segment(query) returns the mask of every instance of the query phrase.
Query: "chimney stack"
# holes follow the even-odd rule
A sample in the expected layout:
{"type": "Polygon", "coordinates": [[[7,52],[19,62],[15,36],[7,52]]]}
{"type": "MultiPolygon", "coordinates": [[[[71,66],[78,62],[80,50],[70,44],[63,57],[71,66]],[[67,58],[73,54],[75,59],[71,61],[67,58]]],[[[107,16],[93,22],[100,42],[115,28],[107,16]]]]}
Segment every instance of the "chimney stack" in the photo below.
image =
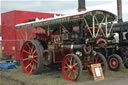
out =
{"type": "Polygon", "coordinates": [[[122,0],[117,0],[117,9],[118,19],[118,23],[122,23],[123,22],[122,17],[122,0]]]}
{"type": "Polygon", "coordinates": [[[86,10],[85,5],[85,0],[78,0],[78,12],[85,11],[86,10]]]}

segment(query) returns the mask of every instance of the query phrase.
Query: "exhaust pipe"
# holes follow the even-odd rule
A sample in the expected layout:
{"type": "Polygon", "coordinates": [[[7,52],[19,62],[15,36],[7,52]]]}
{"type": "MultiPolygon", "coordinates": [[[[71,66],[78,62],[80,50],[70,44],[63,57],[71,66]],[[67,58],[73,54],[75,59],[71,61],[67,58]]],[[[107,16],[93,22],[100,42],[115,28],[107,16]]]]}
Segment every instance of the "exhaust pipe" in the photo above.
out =
{"type": "Polygon", "coordinates": [[[85,0],[78,0],[78,12],[85,11],[86,10],[85,5],[85,0]]]}
{"type": "Polygon", "coordinates": [[[122,23],[123,22],[122,15],[122,0],[117,0],[117,9],[118,19],[118,23],[122,23]]]}

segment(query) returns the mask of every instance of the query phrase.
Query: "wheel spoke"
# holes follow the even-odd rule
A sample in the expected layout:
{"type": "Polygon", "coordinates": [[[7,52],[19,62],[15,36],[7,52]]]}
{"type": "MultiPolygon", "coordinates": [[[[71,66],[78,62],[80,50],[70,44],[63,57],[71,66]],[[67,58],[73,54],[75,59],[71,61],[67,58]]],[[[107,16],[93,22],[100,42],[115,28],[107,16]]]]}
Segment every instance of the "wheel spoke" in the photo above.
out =
{"type": "Polygon", "coordinates": [[[68,67],[66,71],[68,73],[70,73],[70,71],[68,67]]]}
{"type": "Polygon", "coordinates": [[[36,52],[36,48],[32,53],[33,56],[36,52]]]}
{"type": "Polygon", "coordinates": [[[74,74],[77,75],[78,75],[78,72],[75,70],[73,70],[74,74]]]}
{"type": "Polygon", "coordinates": [[[98,63],[99,56],[97,54],[95,63],[98,63]]]}
{"type": "Polygon", "coordinates": [[[22,51],[26,53],[29,55],[31,53],[25,50],[22,51]]]}
{"type": "Polygon", "coordinates": [[[25,58],[24,60],[23,58],[23,61],[27,61],[28,59],[29,58],[25,58]]]}
{"type": "Polygon", "coordinates": [[[72,71],[76,74],[77,74],[79,73],[75,70],[72,71]]]}
{"type": "Polygon", "coordinates": [[[28,42],[27,44],[26,44],[29,49],[29,52],[31,52],[30,48],[31,50],[31,48],[28,42]]]}
{"type": "Polygon", "coordinates": [[[75,69],[79,69],[79,67],[75,67],[75,69]]]}
{"type": "Polygon", "coordinates": [[[67,61],[70,63],[70,59],[68,57],[67,61]]]}
{"type": "Polygon", "coordinates": [[[78,63],[74,63],[73,66],[79,65],[78,64],[78,63]]]}
{"type": "Polygon", "coordinates": [[[37,68],[37,64],[33,63],[33,67],[34,65],[33,69],[36,69],[37,68]]]}
{"type": "Polygon", "coordinates": [[[70,65],[72,64],[72,58],[71,56],[70,65]]]}
{"type": "Polygon", "coordinates": [[[97,63],[98,62],[98,58],[96,58],[95,63],[97,63]]]}
{"type": "Polygon", "coordinates": [[[68,68],[68,66],[65,66],[65,68],[68,68]]]}
{"type": "Polygon", "coordinates": [[[78,77],[77,76],[74,72],[74,78],[78,77]]]}
{"type": "Polygon", "coordinates": [[[37,64],[38,63],[37,60],[33,59],[33,61],[37,64]]]}
{"type": "Polygon", "coordinates": [[[77,63],[76,62],[76,60],[74,58],[73,64],[77,63]]]}
{"type": "Polygon", "coordinates": [[[68,66],[70,65],[68,64],[66,60],[65,64],[68,66]]]}
{"type": "Polygon", "coordinates": [[[74,58],[73,60],[73,66],[79,65],[78,64],[74,58]]]}
{"type": "Polygon", "coordinates": [[[31,61],[25,68],[27,69],[31,64],[31,61]]]}
{"type": "Polygon", "coordinates": [[[30,73],[33,71],[34,65],[33,63],[30,71],[30,73]]]}
{"type": "Polygon", "coordinates": [[[33,52],[34,46],[32,46],[31,51],[32,54],[33,52]]]}
{"type": "Polygon", "coordinates": [[[37,58],[37,56],[33,56],[33,58],[37,58]]]}
{"type": "Polygon", "coordinates": [[[72,76],[72,72],[70,71],[68,75],[68,77],[71,77],[72,76]]]}

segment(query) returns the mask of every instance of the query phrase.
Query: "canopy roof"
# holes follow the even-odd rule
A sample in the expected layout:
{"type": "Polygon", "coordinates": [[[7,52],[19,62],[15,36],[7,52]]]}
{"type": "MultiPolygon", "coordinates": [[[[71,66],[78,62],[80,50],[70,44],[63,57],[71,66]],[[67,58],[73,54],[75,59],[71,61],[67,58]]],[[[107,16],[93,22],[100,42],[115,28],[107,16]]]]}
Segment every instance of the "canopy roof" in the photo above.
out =
{"type": "Polygon", "coordinates": [[[103,10],[87,10],[89,11],[85,11],[70,15],[59,16],[55,18],[50,18],[43,20],[35,21],[26,23],[18,24],[14,27],[17,29],[27,28],[34,27],[43,27],[56,24],[72,22],[81,20],[85,18],[87,19],[85,20],[87,20],[89,24],[90,24],[94,23],[91,21],[93,21],[91,17],[94,16],[96,16],[98,21],[101,22],[103,17],[107,17],[107,22],[111,22],[115,20],[116,20],[116,15],[110,12],[103,10]]]}

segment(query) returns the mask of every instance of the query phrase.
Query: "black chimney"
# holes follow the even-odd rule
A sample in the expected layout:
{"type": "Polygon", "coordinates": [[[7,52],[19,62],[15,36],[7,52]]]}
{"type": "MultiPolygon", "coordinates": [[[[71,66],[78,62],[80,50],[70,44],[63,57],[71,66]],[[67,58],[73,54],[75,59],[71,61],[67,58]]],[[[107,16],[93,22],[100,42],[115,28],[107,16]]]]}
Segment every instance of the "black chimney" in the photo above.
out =
{"type": "Polygon", "coordinates": [[[85,5],[85,0],[78,0],[78,10],[79,12],[84,11],[86,10],[85,5]]]}
{"type": "Polygon", "coordinates": [[[122,23],[123,22],[122,17],[122,0],[117,0],[117,9],[118,19],[118,23],[122,23]]]}

